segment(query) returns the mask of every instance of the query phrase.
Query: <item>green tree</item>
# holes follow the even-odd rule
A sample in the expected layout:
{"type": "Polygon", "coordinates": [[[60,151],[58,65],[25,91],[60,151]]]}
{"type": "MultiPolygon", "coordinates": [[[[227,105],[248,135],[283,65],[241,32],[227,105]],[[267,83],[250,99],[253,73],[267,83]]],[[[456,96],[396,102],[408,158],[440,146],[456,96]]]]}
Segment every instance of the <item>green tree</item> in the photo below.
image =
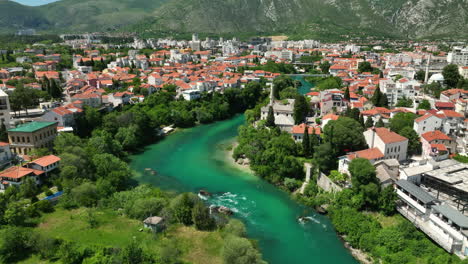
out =
{"type": "Polygon", "coordinates": [[[55,79],[51,79],[50,82],[50,84],[49,93],[52,98],[61,98],[62,94],[62,90],[61,88],[55,79]]]}
{"type": "Polygon", "coordinates": [[[92,183],[88,182],[86,182],[72,189],[71,194],[73,198],[78,204],[82,206],[91,207],[96,205],[98,200],[99,200],[99,197],[96,186],[92,183]]]}
{"type": "Polygon", "coordinates": [[[213,218],[211,216],[208,208],[200,201],[199,201],[195,203],[195,204],[192,211],[192,220],[196,228],[196,229],[201,230],[207,231],[208,230],[212,230],[215,226],[215,222],[213,218]]]}
{"type": "Polygon", "coordinates": [[[322,71],[322,73],[327,74],[329,73],[329,68],[330,70],[331,65],[328,61],[324,61],[324,62],[320,64],[320,68],[322,71]]]}
{"type": "Polygon", "coordinates": [[[194,199],[190,197],[188,193],[185,193],[178,196],[172,201],[171,206],[172,215],[175,221],[176,221],[185,225],[189,225],[193,224],[192,213],[192,209],[194,206],[194,199]]]}
{"type": "Polygon", "coordinates": [[[405,97],[401,98],[401,99],[397,101],[396,107],[404,107],[409,108],[413,107],[413,100],[409,98],[405,97]]]}
{"type": "Polygon", "coordinates": [[[380,89],[381,88],[377,86],[376,90],[375,90],[373,95],[371,99],[371,101],[374,105],[375,106],[379,107],[380,105],[381,107],[380,103],[382,99],[381,99],[383,95],[380,89]]]}
{"type": "Polygon", "coordinates": [[[37,186],[36,182],[33,178],[29,177],[23,182],[23,183],[20,188],[20,194],[25,198],[29,198],[29,199],[33,198],[37,195],[39,190],[37,186]]]}
{"type": "Polygon", "coordinates": [[[373,71],[373,67],[371,66],[370,62],[364,61],[365,62],[360,62],[358,66],[358,71],[359,73],[366,72],[371,72],[373,71]]]}
{"type": "Polygon", "coordinates": [[[332,170],[337,168],[337,161],[335,151],[332,147],[332,146],[329,142],[325,142],[327,143],[322,144],[315,148],[314,155],[314,160],[322,172],[327,173],[332,170]]]}
{"type": "Polygon", "coordinates": [[[432,108],[430,102],[428,100],[424,99],[419,103],[419,104],[417,108],[419,110],[421,109],[426,110],[430,110],[432,108]]]}
{"type": "Polygon", "coordinates": [[[0,141],[3,142],[8,142],[8,135],[5,123],[3,121],[0,125],[0,141]]]}
{"type": "Polygon", "coordinates": [[[323,132],[323,136],[325,141],[331,143],[335,153],[339,156],[346,154],[347,152],[360,150],[365,149],[367,145],[365,139],[363,135],[363,128],[356,120],[349,118],[345,117],[341,117],[335,121],[329,121],[325,127],[323,132]]]}
{"type": "Polygon", "coordinates": [[[296,126],[297,125],[302,124],[304,120],[309,112],[309,105],[306,100],[304,96],[300,95],[298,95],[295,100],[293,112],[293,114],[296,126]]]}
{"type": "Polygon", "coordinates": [[[420,70],[416,72],[415,79],[420,81],[424,81],[425,79],[425,72],[424,70],[420,70]]]}
{"type": "Polygon", "coordinates": [[[274,113],[273,108],[272,106],[269,106],[268,114],[267,116],[265,125],[268,127],[272,128],[276,126],[275,121],[274,113]]]}
{"type": "Polygon", "coordinates": [[[383,189],[380,195],[379,200],[379,206],[381,211],[386,215],[391,215],[395,213],[397,196],[393,186],[387,186],[387,187],[383,189]]]}
{"type": "Polygon", "coordinates": [[[6,226],[0,230],[0,263],[15,263],[20,260],[27,257],[31,246],[29,242],[30,232],[29,230],[17,227],[10,226],[6,226]]]}
{"type": "Polygon", "coordinates": [[[123,248],[121,255],[123,262],[121,263],[128,264],[135,264],[144,263],[145,259],[145,255],[142,248],[141,248],[135,240],[130,243],[130,244],[123,248]]]}
{"type": "Polygon", "coordinates": [[[391,130],[397,133],[401,132],[403,128],[408,127],[413,128],[414,121],[417,116],[413,113],[405,113],[401,112],[403,113],[397,113],[394,117],[390,119],[389,126],[391,130]]]}
{"type": "Polygon", "coordinates": [[[247,233],[245,225],[239,220],[233,218],[229,220],[228,224],[224,227],[224,231],[235,236],[242,237],[246,237],[247,233]]]}
{"type": "Polygon", "coordinates": [[[225,239],[225,243],[224,245],[222,254],[224,263],[229,264],[266,264],[266,262],[262,260],[261,254],[254,248],[252,244],[248,239],[234,236],[229,236],[225,239]]]}
{"type": "Polygon", "coordinates": [[[361,158],[354,158],[349,164],[349,169],[352,179],[351,177],[353,187],[355,190],[360,191],[362,187],[371,183],[378,183],[378,180],[376,176],[376,172],[375,167],[371,164],[369,160],[361,158]]]}
{"type": "Polygon", "coordinates": [[[442,71],[442,75],[444,76],[444,82],[447,86],[451,88],[455,88],[461,78],[461,76],[458,69],[458,66],[454,64],[450,64],[446,66],[445,66],[442,71]]]}
{"type": "Polygon", "coordinates": [[[364,126],[366,128],[370,128],[374,126],[374,122],[371,116],[368,116],[364,126]]]}
{"type": "Polygon", "coordinates": [[[344,93],[344,99],[349,102],[350,100],[350,95],[349,86],[347,86],[344,93]]]}
{"type": "Polygon", "coordinates": [[[386,126],[384,124],[382,118],[378,118],[380,119],[376,122],[375,127],[379,128],[384,127],[386,126]]]}
{"type": "MultiPolygon", "coordinates": [[[[311,153],[310,146],[309,131],[308,131],[309,129],[307,125],[305,125],[302,142],[303,152],[304,152],[304,156],[309,157],[311,153]]],[[[312,135],[313,138],[316,135],[312,135]]]]}
{"type": "Polygon", "coordinates": [[[439,98],[441,93],[443,90],[443,88],[439,82],[432,82],[434,83],[424,85],[423,88],[424,93],[429,94],[430,94],[436,98],[439,98]]]}
{"type": "Polygon", "coordinates": [[[408,147],[407,152],[408,156],[417,155],[421,154],[422,152],[422,144],[419,136],[416,132],[412,127],[407,126],[402,129],[399,134],[404,137],[408,139],[408,147]]]}

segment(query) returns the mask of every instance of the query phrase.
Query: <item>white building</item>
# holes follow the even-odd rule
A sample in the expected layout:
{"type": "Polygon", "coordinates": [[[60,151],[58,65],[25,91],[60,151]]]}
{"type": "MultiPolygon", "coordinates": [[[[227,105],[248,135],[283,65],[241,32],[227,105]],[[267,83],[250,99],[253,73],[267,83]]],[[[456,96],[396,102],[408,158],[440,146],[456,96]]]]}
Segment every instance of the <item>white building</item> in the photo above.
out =
{"type": "Polygon", "coordinates": [[[464,258],[468,255],[468,218],[460,212],[448,205],[441,202],[423,189],[419,187],[411,182],[404,180],[400,180],[396,182],[396,192],[399,199],[397,202],[397,210],[410,221],[419,229],[431,238],[435,242],[447,251],[458,255],[459,257],[464,258]]]}
{"type": "Polygon", "coordinates": [[[261,108],[261,120],[266,120],[268,115],[270,105],[272,107],[275,119],[275,123],[280,129],[284,131],[291,132],[292,128],[294,125],[294,119],[293,115],[294,105],[295,99],[287,99],[287,103],[283,103],[282,101],[274,101],[270,103],[270,104],[266,106],[261,108]]]}
{"type": "Polygon", "coordinates": [[[455,64],[461,66],[468,66],[468,50],[467,48],[459,47],[454,47],[452,51],[453,52],[448,53],[447,60],[447,62],[451,64],[455,64]]]}
{"type": "Polygon", "coordinates": [[[186,90],[182,92],[182,95],[185,100],[190,101],[198,99],[201,96],[200,91],[196,90],[186,90]]]}
{"type": "Polygon", "coordinates": [[[391,79],[386,79],[380,80],[379,84],[381,91],[387,95],[388,101],[390,105],[395,105],[398,101],[404,97],[409,98],[413,98],[419,95],[421,85],[418,81],[405,78],[395,81],[391,79]]]}
{"type": "Polygon", "coordinates": [[[441,128],[443,120],[444,120],[443,116],[436,114],[426,113],[425,115],[415,119],[413,129],[418,133],[416,134],[421,135],[427,132],[437,130],[441,128]]]}
{"type": "Polygon", "coordinates": [[[401,162],[407,159],[408,139],[386,128],[371,128],[364,132],[364,136],[368,145],[370,149],[374,148],[378,148],[382,153],[384,155],[384,159],[395,159],[401,162]]]}
{"type": "Polygon", "coordinates": [[[7,94],[2,90],[0,90],[0,125],[1,123],[5,124],[6,128],[8,129],[10,126],[11,117],[10,114],[10,106],[8,94],[7,94]]]}

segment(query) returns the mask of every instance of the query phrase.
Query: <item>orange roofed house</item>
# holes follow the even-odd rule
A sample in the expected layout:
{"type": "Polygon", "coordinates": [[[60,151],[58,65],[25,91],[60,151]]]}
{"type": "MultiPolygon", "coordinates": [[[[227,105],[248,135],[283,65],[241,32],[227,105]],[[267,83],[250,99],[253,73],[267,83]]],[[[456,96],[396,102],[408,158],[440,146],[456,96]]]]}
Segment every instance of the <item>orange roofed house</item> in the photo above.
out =
{"type": "Polygon", "coordinates": [[[27,168],[16,166],[7,169],[0,173],[0,189],[5,189],[10,186],[16,185],[17,186],[21,185],[27,178],[33,178],[37,185],[38,183],[39,185],[39,177],[45,173],[44,171],[43,171],[27,168]]]}
{"type": "Polygon", "coordinates": [[[43,181],[42,177],[48,176],[48,173],[55,169],[59,166],[60,158],[56,156],[52,155],[48,155],[40,158],[28,163],[23,166],[14,166],[0,172],[0,189],[5,189],[10,186],[16,185],[17,186],[21,185],[28,178],[32,178],[38,185],[43,181]]]}
{"type": "Polygon", "coordinates": [[[433,155],[435,151],[441,151],[441,145],[445,146],[445,150],[451,153],[457,152],[456,151],[457,144],[455,140],[442,132],[438,130],[427,132],[421,135],[421,139],[422,145],[423,156],[427,158],[433,155]]]}

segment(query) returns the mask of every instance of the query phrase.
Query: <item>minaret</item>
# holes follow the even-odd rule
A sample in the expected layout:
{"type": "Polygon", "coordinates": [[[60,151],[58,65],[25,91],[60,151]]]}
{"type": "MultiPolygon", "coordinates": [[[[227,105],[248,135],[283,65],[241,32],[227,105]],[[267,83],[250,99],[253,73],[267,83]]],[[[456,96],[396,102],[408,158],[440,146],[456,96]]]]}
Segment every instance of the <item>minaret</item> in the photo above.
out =
{"type": "Polygon", "coordinates": [[[424,83],[427,84],[428,80],[429,72],[429,68],[431,57],[431,55],[429,55],[429,57],[427,61],[425,74],[425,78],[424,83]]]}
{"type": "Polygon", "coordinates": [[[272,84],[270,90],[270,101],[269,106],[273,106],[274,102],[274,84],[272,84]]]}

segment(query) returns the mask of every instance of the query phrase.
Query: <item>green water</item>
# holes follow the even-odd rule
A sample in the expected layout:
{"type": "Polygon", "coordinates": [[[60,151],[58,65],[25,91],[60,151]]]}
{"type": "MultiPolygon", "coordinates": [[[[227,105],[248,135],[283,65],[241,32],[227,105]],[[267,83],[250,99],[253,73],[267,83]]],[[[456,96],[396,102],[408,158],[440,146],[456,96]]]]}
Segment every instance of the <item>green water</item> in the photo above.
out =
{"type": "Polygon", "coordinates": [[[312,83],[306,81],[303,76],[292,76],[290,77],[294,80],[298,80],[301,81],[302,85],[302,86],[298,88],[298,92],[303,95],[304,95],[310,92],[311,88],[315,87],[316,86],[312,83]]]}
{"type": "Polygon", "coordinates": [[[264,257],[271,264],[320,263],[357,263],[339,240],[328,219],[302,207],[290,199],[288,195],[280,191],[271,185],[249,173],[236,168],[226,160],[224,149],[232,142],[236,135],[238,126],[244,122],[243,116],[239,116],[230,120],[197,127],[175,133],[159,143],[149,147],[145,152],[132,158],[131,166],[137,173],[137,179],[142,183],[149,183],[167,190],[198,192],[201,188],[215,194],[207,203],[227,206],[235,211],[235,216],[239,218],[246,224],[249,237],[257,239],[264,257]],[[311,221],[301,225],[296,218],[303,215],[310,216],[311,221]],[[151,168],[157,171],[157,176],[146,172],[144,168],[151,168]]]}

